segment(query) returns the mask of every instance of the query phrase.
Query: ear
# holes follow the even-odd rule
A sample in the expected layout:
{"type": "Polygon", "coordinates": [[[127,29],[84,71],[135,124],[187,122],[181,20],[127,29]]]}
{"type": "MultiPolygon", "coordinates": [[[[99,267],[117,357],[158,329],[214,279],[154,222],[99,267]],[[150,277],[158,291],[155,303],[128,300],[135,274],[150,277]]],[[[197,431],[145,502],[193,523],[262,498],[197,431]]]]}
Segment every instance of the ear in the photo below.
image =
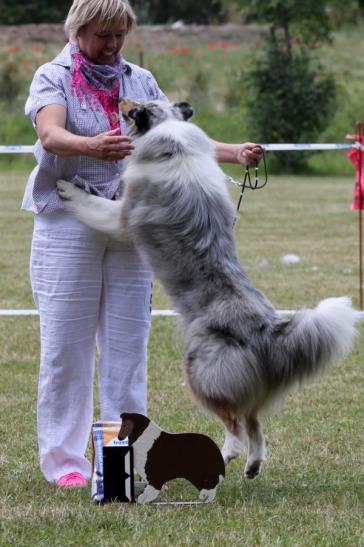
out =
{"type": "Polygon", "coordinates": [[[139,130],[146,131],[148,130],[150,126],[148,113],[146,109],[142,106],[141,107],[133,108],[127,113],[128,117],[134,120],[136,125],[139,130]]]}
{"type": "Polygon", "coordinates": [[[120,427],[119,433],[118,434],[118,438],[119,440],[123,440],[127,437],[129,437],[134,428],[134,424],[132,420],[129,420],[124,418],[120,427]]]}
{"type": "Polygon", "coordinates": [[[192,117],[194,113],[193,107],[187,102],[177,102],[173,104],[176,107],[181,111],[183,118],[185,121],[192,117]]]}

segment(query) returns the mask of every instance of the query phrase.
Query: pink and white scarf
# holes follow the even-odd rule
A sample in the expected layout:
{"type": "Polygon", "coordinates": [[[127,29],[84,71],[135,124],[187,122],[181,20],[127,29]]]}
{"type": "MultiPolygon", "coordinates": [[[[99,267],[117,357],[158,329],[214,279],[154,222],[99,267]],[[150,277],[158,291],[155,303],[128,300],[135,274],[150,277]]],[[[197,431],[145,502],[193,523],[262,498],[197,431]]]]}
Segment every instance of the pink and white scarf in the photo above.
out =
{"type": "Polygon", "coordinates": [[[122,72],[122,61],[119,54],[114,65],[101,65],[93,63],[84,55],[75,42],[70,42],[71,48],[72,64],[71,71],[72,77],[71,88],[81,103],[87,100],[95,110],[102,110],[105,114],[109,122],[112,129],[120,128],[119,115],[119,102],[120,76],[122,72]]]}

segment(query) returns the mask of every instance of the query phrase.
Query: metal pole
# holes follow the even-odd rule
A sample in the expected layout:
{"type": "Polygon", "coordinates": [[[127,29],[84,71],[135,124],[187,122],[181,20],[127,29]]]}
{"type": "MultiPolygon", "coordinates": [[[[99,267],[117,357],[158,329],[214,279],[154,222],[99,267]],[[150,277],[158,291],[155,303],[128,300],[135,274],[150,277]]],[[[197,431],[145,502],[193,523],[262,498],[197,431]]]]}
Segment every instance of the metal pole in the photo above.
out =
{"type": "MultiPolygon", "coordinates": [[[[362,209],[364,205],[364,198],[362,190],[362,171],[363,151],[359,149],[359,165],[358,169],[359,189],[359,200],[358,223],[358,234],[359,242],[358,240],[359,254],[359,297],[360,309],[363,310],[363,236],[362,209]]],[[[362,142],[362,138],[364,135],[364,123],[356,122],[356,133],[359,137],[359,141],[362,142]]]]}

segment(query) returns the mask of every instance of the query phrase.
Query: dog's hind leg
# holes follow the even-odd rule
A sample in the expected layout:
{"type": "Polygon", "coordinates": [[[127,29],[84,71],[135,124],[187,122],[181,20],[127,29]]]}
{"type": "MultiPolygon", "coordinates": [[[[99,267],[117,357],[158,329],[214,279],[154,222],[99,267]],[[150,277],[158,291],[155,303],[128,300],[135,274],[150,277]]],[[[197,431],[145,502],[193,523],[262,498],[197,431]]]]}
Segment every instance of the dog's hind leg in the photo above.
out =
{"type": "Polygon", "coordinates": [[[245,423],[249,441],[249,448],[247,462],[245,468],[245,474],[246,478],[253,479],[259,474],[261,465],[266,459],[266,452],[264,436],[260,426],[260,424],[255,413],[245,417],[245,423]]]}
{"type": "Polygon", "coordinates": [[[246,443],[246,434],[244,425],[242,421],[236,417],[232,418],[222,417],[220,416],[223,422],[225,429],[225,438],[223,446],[221,451],[225,464],[226,464],[233,459],[239,457],[243,451],[246,443]]]}

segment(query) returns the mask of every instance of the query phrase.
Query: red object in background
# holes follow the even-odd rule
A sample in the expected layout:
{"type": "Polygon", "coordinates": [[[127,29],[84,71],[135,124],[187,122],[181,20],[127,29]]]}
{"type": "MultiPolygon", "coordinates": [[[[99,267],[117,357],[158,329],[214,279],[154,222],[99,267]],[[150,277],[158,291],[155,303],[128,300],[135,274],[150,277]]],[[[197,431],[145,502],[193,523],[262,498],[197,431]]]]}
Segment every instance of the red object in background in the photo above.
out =
{"type": "MultiPolygon", "coordinates": [[[[356,169],[356,177],[353,201],[352,200],[351,209],[356,210],[364,210],[364,151],[360,149],[351,149],[347,154],[348,158],[352,161],[356,169]]],[[[347,138],[355,140],[363,146],[364,146],[364,123],[356,123],[356,135],[347,135],[347,138]]]]}
{"type": "Polygon", "coordinates": [[[361,145],[361,149],[353,149],[349,151],[347,155],[350,159],[356,168],[356,178],[354,196],[351,208],[354,210],[358,210],[358,233],[359,253],[358,257],[359,263],[359,295],[360,309],[363,310],[364,301],[363,294],[363,279],[364,275],[363,260],[363,219],[362,210],[364,210],[364,151],[362,148],[364,145],[364,123],[357,122],[355,128],[355,135],[347,135],[348,139],[356,140],[361,145]]]}

